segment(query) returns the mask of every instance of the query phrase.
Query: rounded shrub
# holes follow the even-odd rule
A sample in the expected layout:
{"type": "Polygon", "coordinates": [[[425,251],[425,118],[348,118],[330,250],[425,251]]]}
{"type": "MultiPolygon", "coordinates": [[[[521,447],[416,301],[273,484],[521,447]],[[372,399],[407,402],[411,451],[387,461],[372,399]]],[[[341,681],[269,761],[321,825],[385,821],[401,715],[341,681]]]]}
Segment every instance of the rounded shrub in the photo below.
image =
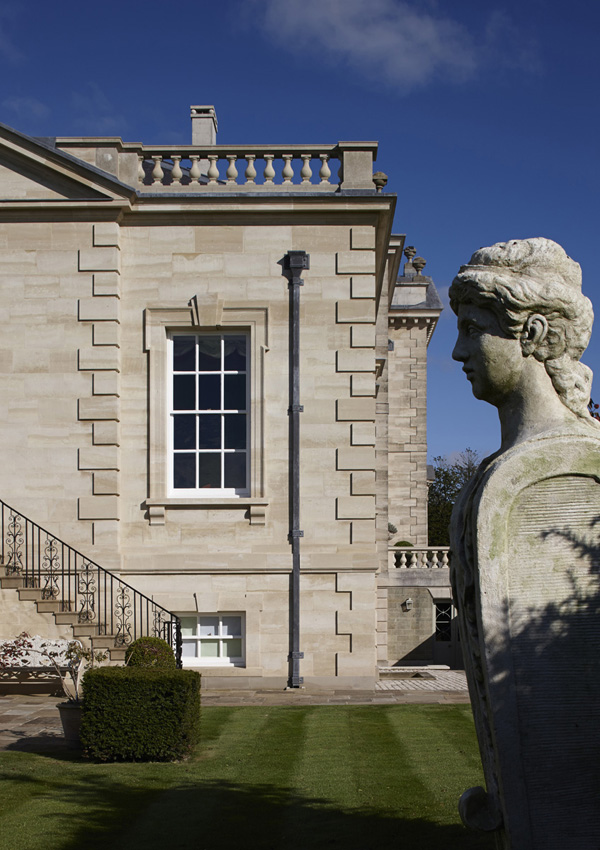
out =
{"type": "Polygon", "coordinates": [[[176,663],[175,656],[172,648],[165,640],[155,637],[148,636],[139,638],[130,644],[126,652],[125,659],[125,664],[131,667],[176,668],[176,663]]]}

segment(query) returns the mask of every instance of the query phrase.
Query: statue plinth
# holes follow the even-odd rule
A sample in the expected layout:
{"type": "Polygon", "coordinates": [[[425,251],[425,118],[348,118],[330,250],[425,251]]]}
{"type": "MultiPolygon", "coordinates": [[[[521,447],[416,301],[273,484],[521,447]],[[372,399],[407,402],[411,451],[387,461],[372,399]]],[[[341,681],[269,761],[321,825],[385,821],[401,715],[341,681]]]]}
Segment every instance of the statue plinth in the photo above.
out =
{"type": "Polygon", "coordinates": [[[498,831],[498,847],[514,850],[598,850],[600,833],[600,439],[583,428],[564,432],[556,431],[523,442],[483,464],[462,494],[452,516],[452,578],[459,615],[464,654],[487,789],[470,789],[460,803],[461,814],[469,827],[498,831]]]}

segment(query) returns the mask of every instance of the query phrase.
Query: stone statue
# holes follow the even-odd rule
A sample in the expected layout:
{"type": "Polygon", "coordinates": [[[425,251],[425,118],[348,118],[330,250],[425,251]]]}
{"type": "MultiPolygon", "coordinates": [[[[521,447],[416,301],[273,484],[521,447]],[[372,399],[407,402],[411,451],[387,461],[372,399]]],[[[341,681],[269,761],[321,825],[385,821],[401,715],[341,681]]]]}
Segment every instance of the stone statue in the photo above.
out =
{"type": "Polygon", "coordinates": [[[497,406],[501,425],[501,449],[484,460],[455,505],[451,526],[451,572],[471,697],[487,788],[472,788],[462,796],[458,809],[468,826],[497,832],[497,847],[512,850],[597,850],[600,846],[600,425],[588,412],[592,372],[579,361],[591,335],[593,315],[590,301],[581,293],[581,269],[559,245],[545,238],[501,242],[476,252],[455,278],[450,289],[451,306],[458,318],[458,338],[452,357],[461,362],[476,397],[497,406]]]}

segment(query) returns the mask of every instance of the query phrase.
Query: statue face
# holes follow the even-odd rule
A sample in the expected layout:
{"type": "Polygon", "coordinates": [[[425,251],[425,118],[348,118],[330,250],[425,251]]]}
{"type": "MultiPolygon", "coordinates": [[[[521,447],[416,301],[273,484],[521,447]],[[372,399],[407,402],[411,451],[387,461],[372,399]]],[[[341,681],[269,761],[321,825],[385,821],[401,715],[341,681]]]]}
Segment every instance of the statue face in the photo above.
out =
{"type": "Polygon", "coordinates": [[[507,399],[518,386],[525,361],[520,341],[507,336],[500,326],[494,312],[471,304],[460,304],[458,311],[458,338],[452,354],[453,359],[463,363],[463,370],[471,384],[474,396],[497,406],[507,399]]]}

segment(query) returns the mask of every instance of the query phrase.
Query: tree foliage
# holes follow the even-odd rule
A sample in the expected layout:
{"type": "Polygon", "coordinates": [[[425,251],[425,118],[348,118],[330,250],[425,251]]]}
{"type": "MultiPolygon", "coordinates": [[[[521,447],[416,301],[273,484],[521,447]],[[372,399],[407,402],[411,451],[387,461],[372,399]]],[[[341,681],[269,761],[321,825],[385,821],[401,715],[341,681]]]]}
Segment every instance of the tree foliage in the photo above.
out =
{"type": "Polygon", "coordinates": [[[438,456],[434,458],[434,479],[429,488],[428,501],[428,540],[430,546],[449,546],[449,533],[448,529],[453,506],[461,489],[465,485],[475,472],[480,462],[479,453],[467,447],[451,463],[445,456],[438,456]]]}

